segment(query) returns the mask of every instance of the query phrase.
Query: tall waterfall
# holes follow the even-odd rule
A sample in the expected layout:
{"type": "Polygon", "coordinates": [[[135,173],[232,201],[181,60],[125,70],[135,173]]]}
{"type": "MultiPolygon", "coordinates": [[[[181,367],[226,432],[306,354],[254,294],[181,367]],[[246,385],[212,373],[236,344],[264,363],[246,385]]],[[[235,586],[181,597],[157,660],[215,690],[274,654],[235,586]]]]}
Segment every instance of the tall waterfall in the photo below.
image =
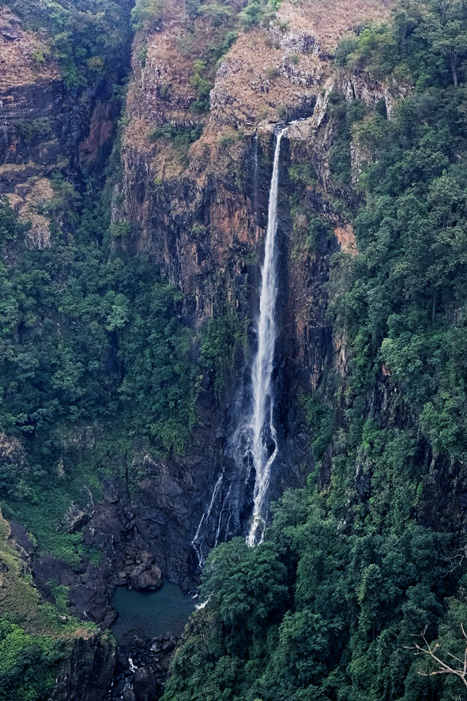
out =
{"type": "MultiPolygon", "coordinates": [[[[273,381],[274,359],[277,336],[276,312],[278,287],[277,244],[276,237],[278,225],[277,219],[281,141],[288,127],[277,132],[270,190],[264,260],[261,272],[261,285],[259,311],[257,322],[257,347],[251,367],[251,393],[243,395],[235,410],[235,415],[243,417],[230,438],[231,454],[234,458],[231,465],[224,465],[212,492],[210,502],[200,520],[191,544],[196,555],[199,571],[203,568],[207,553],[222,540],[243,531],[246,515],[242,510],[247,491],[250,495],[254,467],[253,512],[247,539],[247,545],[254,546],[263,542],[269,503],[268,495],[272,466],[278,454],[277,432],[274,423],[274,392],[273,381]]],[[[258,166],[258,143],[256,139],[253,157],[255,197],[256,210],[258,166]]]]}
{"type": "Polygon", "coordinates": [[[255,471],[254,502],[252,522],[246,542],[251,546],[261,543],[264,538],[268,491],[272,466],[277,456],[278,450],[277,434],[274,424],[274,390],[272,380],[275,348],[277,336],[276,307],[278,286],[277,265],[277,244],[276,237],[278,225],[277,214],[279,182],[279,166],[281,142],[287,127],[277,133],[273,169],[269,196],[268,219],[262,275],[259,318],[257,324],[258,347],[252,364],[252,408],[249,427],[249,447],[255,471]]]}

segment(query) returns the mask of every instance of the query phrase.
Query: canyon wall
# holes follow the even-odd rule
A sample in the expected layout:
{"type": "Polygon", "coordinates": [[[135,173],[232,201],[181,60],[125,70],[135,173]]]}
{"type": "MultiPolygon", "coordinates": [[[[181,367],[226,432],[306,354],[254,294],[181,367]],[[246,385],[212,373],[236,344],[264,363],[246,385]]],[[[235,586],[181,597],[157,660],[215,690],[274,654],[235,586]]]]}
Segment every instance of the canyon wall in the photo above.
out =
{"type": "MultiPolygon", "coordinates": [[[[349,3],[330,1],[324,11],[313,4],[298,6],[285,2],[270,23],[240,32],[214,68],[199,66],[207,45],[225,41],[225,30],[207,16],[188,17],[184,2],[165,7],[156,28],[139,31],[134,39],[132,67],[121,136],[121,174],[112,196],[112,225],[125,231],[113,244],[130,256],[144,254],[152,260],[156,271],[182,291],[184,322],[196,331],[207,322],[232,316],[239,331],[223,387],[214,388],[215,378],[209,372],[203,376],[197,402],[198,421],[187,456],[156,457],[142,441],[130,461],[138,489],[130,495],[127,482],[120,477],[107,479],[102,504],[82,503],[74,520],[72,504],[63,522],[73,532],[83,531],[84,542],[105,553],[100,567],[89,565],[83,579],[50,558],[39,558],[34,567],[38,581],[46,581],[54,571],[70,587],[73,610],[106,625],[113,619],[107,600],[112,587],[126,582],[136,567],[159,567],[164,575],[189,587],[195,583],[198,555],[190,544],[222,471],[227,477],[212,508],[211,523],[206,525],[205,553],[216,540],[244,531],[252,504],[229,441],[248,389],[248,366],[252,350],[273,148],[274,126],[295,120],[284,139],[280,177],[280,338],[276,360],[280,402],[280,455],[270,489],[275,498],[288,486],[302,485],[311,468],[309,440],[298,395],[318,391],[338,366],[342,372],[346,353],[344,341],[335,338],[326,316],[329,258],[341,248],[352,252],[355,239],[339,201],[354,199],[353,189],[333,181],[328,158],[336,137],[330,98],[337,87],[351,100],[360,99],[371,105],[385,99],[389,113],[392,99],[389,89],[334,70],[330,60],[339,39],[366,20],[386,17],[390,3],[361,2],[355,10],[349,3]],[[209,110],[199,106],[199,75],[206,71],[213,77],[209,110]],[[329,225],[310,233],[316,216],[329,225]]],[[[28,236],[31,247],[51,246],[50,220],[47,205],[54,197],[51,174],[77,178],[111,144],[116,116],[107,82],[91,90],[69,91],[64,87],[58,64],[36,60],[42,37],[23,30],[17,17],[5,8],[2,17],[5,72],[2,79],[1,190],[21,217],[33,223],[28,236]]],[[[77,442],[86,448],[98,439],[100,429],[80,429],[69,441],[72,461],[77,442]]],[[[361,155],[354,150],[354,170],[361,155]]],[[[243,8],[232,4],[234,15],[243,8]]]]}
{"type": "MultiPolygon", "coordinates": [[[[198,404],[201,419],[187,457],[164,466],[164,481],[178,496],[169,500],[156,489],[151,495],[151,509],[168,515],[160,526],[150,526],[151,542],[159,542],[158,558],[164,573],[186,583],[197,559],[189,544],[204,513],[211,516],[203,523],[205,552],[218,540],[244,531],[251,511],[251,491],[230,440],[248,394],[248,366],[254,346],[254,321],[258,306],[259,267],[262,259],[274,141],[274,125],[300,120],[285,134],[281,160],[279,217],[280,261],[280,339],[276,358],[280,421],[281,452],[275,467],[270,493],[276,498],[286,487],[301,485],[312,467],[309,439],[298,397],[322,389],[336,369],[344,373],[346,350],[343,340],[335,338],[326,315],[330,257],[340,249],[353,253],[356,241],[341,203],[356,201],[353,188],[338,182],[331,173],[329,158],[337,137],[331,97],[338,89],[350,101],[359,99],[371,107],[383,99],[389,114],[394,96],[386,86],[370,83],[331,66],[331,58],[340,38],[368,19],[379,20],[387,16],[391,4],[328,2],[325,11],[311,3],[298,6],[284,1],[272,22],[241,32],[213,70],[204,62],[206,45],[222,44],[223,34],[215,22],[203,14],[190,18],[183,2],[163,7],[156,30],[139,32],[135,39],[122,142],[122,178],[113,196],[113,222],[126,228],[118,243],[130,256],[141,252],[151,257],[156,269],[183,292],[185,321],[197,331],[207,322],[234,315],[236,328],[243,329],[223,391],[216,396],[212,377],[205,375],[198,404]],[[209,111],[199,108],[199,76],[212,78],[209,111]],[[210,501],[222,470],[225,477],[212,505],[210,501]],[[328,224],[311,232],[316,217],[328,224]],[[177,551],[176,567],[170,562],[177,551]]],[[[363,155],[355,147],[353,169],[356,174],[363,155]]],[[[148,490],[154,483],[150,474],[140,483],[148,490]]]]}
{"type": "MultiPolygon", "coordinates": [[[[181,318],[194,333],[193,358],[197,360],[202,329],[213,320],[234,319],[231,349],[222,383],[213,371],[200,377],[196,406],[197,422],[186,455],[158,455],[146,441],[135,439],[125,475],[102,477],[102,495],[95,500],[91,490],[78,506],[71,499],[60,528],[81,535],[84,543],[102,553],[100,563],[87,562],[77,567],[46,554],[32,553],[32,573],[45,598],[51,595],[46,583],[55,578],[70,591],[70,612],[107,628],[115,618],[109,602],[114,586],[128,584],[143,589],[159,586],[161,574],[189,589],[198,583],[200,560],[216,542],[244,532],[251,514],[251,484],[245,483],[231,439],[249,390],[248,368],[255,342],[254,333],[276,125],[294,122],[284,138],[280,168],[279,227],[280,265],[280,335],[276,357],[280,455],[274,466],[270,495],[276,499],[285,488],[303,485],[314,464],[309,445],[313,437],[300,397],[333,394],[336,376],[346,373],[346,340],[336,336],[326,315],[330,258],[340,250],[355,254],[355,239],[343,202],[350,208],[357,197],[351,183],[344,185],[334,178],[329,157],[338,137],[332,97],[338,89],[349,102],[357,99],[372,107],[383,100],[389,115],[396,88],[367,82],[343,69],[338,73],[330,63],[339,39],[368,19],[382,20],[390,10],[390,2],[328,0],[325,10],[317,4],[284,2],[271,22],[238,32],[215,62],[201,64],[208,44],[225,42],[224,30],[207,16],[188,17],[184,2],[174,2],[164,8],[156,27],[141,29],[134,39],[131,73],[121,127],[121,170],[111,197],[112,226],[121,233],[111,245],[129,257],[149,256],[155,272],[178,288],[183,296],[181,318]],[[203,515],[208,514],[198,549],[192,543],[203,515]],[[212,81],[208,110],[203,103],[203,80],[212,81]],[[222,473],[222,487],[214,491],[222,473]]],[[[0,84],[0,190],[23,220],[31,222],[27,245],[44,250],[53,244],[53,218],[61,215],[50,211],[57,173],[78,184],[90,168],[107,156],[114,139],[118,109],[111,99],[111,79],[89,89],[67,90],[57,63],[37,60],[42,36],[23,30],[18,18],[5,8],[0,16],[0,36],[4,69],[0,84]]],[[[66,463],[98,443],[101,427],[94,425],[72,429],[63,450],[66,463]]],[[[76,674],[84,654],[78,644],[53,698],[79,698],[76,674]]],[[[95,659],[111,670],[114,651],[98,640],[86,665],[92,678],[95,659]]],[[[365,155],[354,147],[352,169],[355,179],[365,155]]],[[[324,480],[330,455],[324,456],[322,470],[324,480]]],[[[244,6],[232,2],[234,16],[244,6]]]]}

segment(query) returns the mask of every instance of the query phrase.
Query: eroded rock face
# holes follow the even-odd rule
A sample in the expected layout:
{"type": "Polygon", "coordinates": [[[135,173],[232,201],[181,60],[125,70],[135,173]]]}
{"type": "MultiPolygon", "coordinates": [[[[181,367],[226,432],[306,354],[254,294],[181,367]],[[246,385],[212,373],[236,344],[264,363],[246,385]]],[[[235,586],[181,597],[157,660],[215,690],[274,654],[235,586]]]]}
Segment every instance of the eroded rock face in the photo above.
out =
{"type": "MultiPolygon", "coordinates": [[[[208,114],[199,114],[190,107],[197,96],[191,78],[194,58],[179,50],[188,33],[200,39],[211,31],[203,17],[188,25],[183,3],[171,3],[156,33],[135,38],[133,72],[128,94],[122,153],[123,177],[114,194],[112,213],[114,223],[127,222],[134,234],[119,242],[131,256],[144,251],[163,275],[183,291],[185,320],[196,329],[209,319],[235,312],[240,323],[250,324],[246,346],[238,349],[230,380],[221,396],[216,396],[209,376],[204,377],[198,401],[199,425],[194,432],[192,446],[185,457],[157,460],[148,452],[132,456],[133,479],[138,487],[131,496],[123,479],[108,480],[102,502],[69,517],[67,528],[82,530],[84,541],[102,553],[101,563],[78,573],[71,587],[72,610],[105,626],[113,622],[109,596],[115,586],[128,585],[141,590],[158,588],[161,574],[189,589],[196,584],[197,567],[214,543],[243,531],[250,515],[252,483],[240,473],[229,442],[248,387],[248,359],[255,342],[251,323],[258,305],[259,264],[265,230],[275,124],[300,117],[284,139],[281,160],[279,216],[280,260],[280,336],[277,349],[278,423],[281,449],[271,487],[272,497],[278,497],[285,487],[302,485],[311,466],[307,438],[301,425],[295,397],[299,391],[317,391],[329,367],[345,367],[345,339],[335,339],[326,316],[329,257],[340,248],[354,251],[353,230],[334,206],[335,199],[355,196],[332,180],[328,159],[335,135],[330,106],[331,95],[336,88],[350,101],[358,98],[371,106],[384,99],[389,115],[394,97],[392,86],[372,85],[345,73],[334,74],[329,59],[339,37],[367,17],[381,18],[391,3],[361,2],[356,10],[347,2],[328,0],[325,23],[320,9],[284,2],[273,25],[242,34],[223,59],[217,73],[208,114]],[[152,130],[165,124],[178,131],[202,127],[204,134],[181,155],[168,139],[150,139],[152,130]],[[301,190],[300,212],[290,206],[298,185],[288,171],[291,166],[312,166],[318,177],[301,190]],[[308,240],[309,219],[315,214],[328,223],[335,236],[319,235],[311,247],[308,240]],[[204,517],[204,543],[196,542],[197,529],[204,517]],[[138,59],[144,47],[145,62],[138,59]]],[[[88,138],[81,144],[81,157],[86,160],[106,137],[109,116],[103,104],[97,103],[88,138]]],[[[354,151],[353,171],[357,174],[365,154],[354,151]]]]}
{"type": "Polygon", "coordinates": [[[147,641],[136,641],[129,647],[123,647],[119,649],[116,672],[113,685],[108,697],[117,701],[153,701],[160,698],[168,671],[173,652],[178,642],[176,637],[169,633],[147,641]]]}
{"type": "MultiPolygon", "coordinates": [[[[280,335],[276,360],[276,380],[280,397],[278,426],[281,451],[271,489],[275,498],[287,487],[302,485],[312,466],[296,400],[299,390],[316,391],[333,364],[345,373],[347,353],[345,338],[336,339],[326,317],[329,257],[340,248],[354,250],[353,232],[333,203],[337,196],[354,197],[333,184],[328,161],[335,134],[329,107],[331,94],[337,86],[349,101],[358,98],[371,105],[383,100],[390,115],[394,96],[391,86],[370,85],[353,76],[333,74],[329,59],[339,37],[376,11],[378,19],[390,3],[372,1],[328,0],[324,11],[321,3],[283,3],[275,23],[241,35],[220,64],[211,95],[211,112],[201,115],[190,107],[197,97],[192,83],[193,61],[178,48],[193,30],[200,41],[212,31],[202,18],[190,27],[181,2],[170,2],[159,32],[136,37],[122,148],[123,175],[113,197],[112,221],[130,223],[133,235],[120,242],[130,256],[143,252],[152,258],[155,267],[184,293],[184,319],[195,329],[211,319],[233,312],[248,329],[246,346],[238,347],[230,379],[221,396],[215,394],[211,377],[204,376],[198,401],[199,424],[186,457],[160,460],[143,449],[131,456],[133,492],[123,478],[107,479],[100,503],[70,506],[62,527],[71,533],[82,533],[84,542],[102,554],[100,564],[84,563],[73,569],[53,557],[31,554],[34,577],[43,589],[53,579],[69,587],[71,612],[107,628],[116,619],[109,600],[115,586],[129,585],[140,591],[158,589],[163,575],[189,589],[196,585],[200,560],[217,541],[242,532],[251,514],[251,482],[241,479],[229,443],[248,383],[248,359],[255,342],[252,326],[258,303],[259,268],[266,223],[275,124],[297,118],[304,119],[285,136],[281,160],[279,216],[280,260],[280,335]],[[179,131],[203,127],[203,134],[181,155],[167,139],[150,139],[153,130],[166,124],[179,131]],[[292,165],[313,165],[317,181],[304,187],[298,212],[290,205],[297,186],[289,170],[292,165]],[[311,247],[307,239],[311,213],[327,221],[336,236],[318,236],[311,247]],[[205,522],[204,550],[192,545],[204,514],[205,522]],[[137,58],[147,42],[145,65],[137,58]]],[[[27,59],[28,70],[0,83],[0,187],[23,217],[33,220],[30,245],[43,248],[51,244],[49,224],[40,213],[53,195],[49,179],[50,171],[92,162],[111,140],[114,116],[106,101],[86,92],[79,95],[65,92],[57,67],[38,74],[27,59]]],[[[53,699],[99,699],[114,670],[115,655],[104,638],[75,645],[68,670],[60,679],[53,699]]],[[[147,694],[159,692],[173,643],[169,638],[134,678],[133,688],[121,687],[119,699],[145,701],[147,694]]],[[[25,54],[27,41],[20,26],[0,34],[10,56],[25,54]]],[[[0,436],[0,460],[21,462],[21,446],[3,444],[0,436]]],[[[354,178],[368,155],[353,149],[354,178]]]]}
{"type": "Polygon", "coordinates": [[[54,193],[50,179],[51,173],[64,172],[75,177],[82,166],[88,166],[112,146],[115,122],[118,114],[111,100],[111,79],[91,88],[68,90],[62,78],[59,65],[54,61],[43,56],[46,37],[38,32],[24,30],[20,19],[5,6],[0,9],[0,194],[7,197],[22,219],[32,224],[28,233],[28,245],[42,249],[51,246],[50,218],[45,213],[45,206],[53,199],[54,193]]]}
{"type": "MultiPolygon", "coordinates": [[[[165,575],[189,588],[201,557],[197,543],[192,543],[204,514],[205,552],[219,539],[241,532],[251,515],[251,483],[241,478],[229,441],[235,427],[235,413],[244,410],[248,381],[248,360],[255,341],[251,322],[257,312],[259,272],[265,230],[275,124],[300,118],[283,141],[279,211],[281,333],[276,356],[281,450],[270,492],[277,498],[286,486],[302,485],[311,467],[307,439],[301,426],[296,397],[299,391],[317,391],[329,367],[345,364],[345,339],[336,340],[326,318],[329,259],[340,248],[354,250],[353,232],[335,205],[335,199],[356,198],[351,189],[333,182],[328,159],[336,136],[330,107],[331,95],[337,88],[350,101],[358,98],[370,106],[384,99],[390,115],[394,98],[393,86],[370,85],[358,77],[332,71],[330,58],[340,37],[368,18],[379,20],[386,16],[392,2],[329,0],[324,5],[283,3],[270,27],[258,27],[240,36],[223,58],[215,77],[210,112],[202,115],[191,107],[196,98],[192,77],[197,44],[211,31],[205,18],[187,19],[183,3],[170,3],[156,31],[136,37],[122,148],[123,177],[116,189],[112,210],[113,222],[129,222],[132,235],[118,242],[129,254],[146,253],[163,275],[183,291],[185,320],[196,329],[206,321],[233,312],[249,329],[246,347],[239,349],[230,382],[221,397],[214,398],[209,378],[205,378],[198,402],[201,420],[188,455],[183,459],[170,458],[160,465],[150,458],[143,460],[134,499],[123,507],[130,526],[124,537],[134,546],[147,548],[165,575]],[[307,184],[300,196],[303,215],[290,206],[298,186],[289,173],[291,165],[306,166],[311,164],[317,174],[316,183],[307,184]],[[165,124],[174,135],[200,126],[204,133],[181,154],[170,140],[153,134],[165,124]],[[306,242],[310,216],[316,215],[328,223],[335,236],[319,236],[312,245],[306,242]]],[[[99,539],[102,526],[95,517],[85,538],[99,539]]],[[[355,178],[366,155],[355,149],[353,164],[355,178]]],[[[120,581],[128,581],[128,572],[125,568],[120,581]]],[[[109,518],[113,507],[107,504],[104,509],[109,518]]]]}
{"type": "Polygon", "coordinates": [[[78,639],[74,642],[67,665],[57,680],[55,689],[48,701],[101,701],[108,696],[108,690],[111,685],[117,662],[115,643],[110,635],[106,633],[78,639]]]}

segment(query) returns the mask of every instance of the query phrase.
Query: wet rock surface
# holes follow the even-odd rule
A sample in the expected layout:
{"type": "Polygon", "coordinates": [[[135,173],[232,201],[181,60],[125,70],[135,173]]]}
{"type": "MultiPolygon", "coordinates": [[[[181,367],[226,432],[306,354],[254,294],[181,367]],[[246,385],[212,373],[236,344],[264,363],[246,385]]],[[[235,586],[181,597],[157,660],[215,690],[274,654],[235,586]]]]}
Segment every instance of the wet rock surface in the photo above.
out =
{"type": "Polygon", "coordinates": [[[108,699],[119,701],[155,701],[162,696],[163,687],[168,671],[173,652],[178,642],[178,638],[169,632],[165,635],[146,641],[136,639],[131,645],[119,647],[118,650],[116,671],[108,699]]]}
{"type": "Polygon", "coordinates": [[[112,637],[107,634],[98,634],[90,637],[77,639],[74,643],[67,664],[57,680],[55,689],[48,701],[102,701],[106,698],[113,679],[117,663],[116,647],[112,637]]]}

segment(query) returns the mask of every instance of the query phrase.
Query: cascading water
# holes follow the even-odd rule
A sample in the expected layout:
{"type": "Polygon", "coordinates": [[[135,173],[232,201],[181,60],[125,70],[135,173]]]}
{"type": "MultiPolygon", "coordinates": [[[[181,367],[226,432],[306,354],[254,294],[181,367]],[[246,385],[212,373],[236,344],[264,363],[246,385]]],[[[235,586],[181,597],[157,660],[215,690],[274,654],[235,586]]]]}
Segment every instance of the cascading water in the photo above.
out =
{"type": "Polygon", "coordinates": [[[279,163],[282,137],[287,130],[287,126],[277,133],[269,197],[268,218],[261,286],[259,319],[257,325],[258,346],[252,367],[252,408],[248,431],[248,449],[251,455],[255,472],[254,499],[253,517],[247,540],[248,545],[253,546],[262,542],[264,538],[267,498],[272,466],[277,456],[278,450],[277,434],[274,424],[274,402],[272,377],[273,373],[275,348],[277,336],[276,309],[278,285],[277,264],[277,244],[276,237],[278,225],[277,215],[279,183],[279,163]]]}
{"type": "MultiPolygon", "coordinates": [[[[194,537],[191,543],[198,557],[198,567],[202,569],[205,559],[202,550],[201,534],[204,524],[209,520],[218,494],[221,487],[224,475],[222,473],[219,477],[214,488],[209,506],[207,511],[203,513],[199,523],[194,537]]],[[[216,541],[215,545],[217,545],[217,532],[216,535],[216,541]]],[[[218,524],[217,530],[219,530],[219,526],[218,524]]]]}
{"type": "MultiPolygon", "coordinates": [[[[253,512],[246,541],[249,546],[254,546],[263,542],[268,508],[268,496],[272,466],[277,457],[279,448],[274,420],[275,411],[273,378],[275,349],[277,337],[276,313],[278,286],[277,256],[278,252],[276,237],[278,225],[277,217],[279,182],[279,165],[282,139],[289,125],[276,134],[273,168],[270,186],[264,260],[261,272],[261,285],[257,325],[257,347],[251,367],[251,393],[238,403],[235,413],[245,417],[238,425],[229,442],[234,460],[230,469],[224,466],[214,487],[207,510],[203,513],[191,544],[196,554],[199,570],[203,568],[206,554],[222,540],[243,531],[245,515],[242,510],[246,495],[253,487],[253,512]],[[249,403],[241,408],[242,400],[249,403]],[[251,480],[254,473],[254,487],[251,480]]],[[[257,213],[258,141],[256,137],[253,156],[254,178],[254,206],[257,213]]]]}

